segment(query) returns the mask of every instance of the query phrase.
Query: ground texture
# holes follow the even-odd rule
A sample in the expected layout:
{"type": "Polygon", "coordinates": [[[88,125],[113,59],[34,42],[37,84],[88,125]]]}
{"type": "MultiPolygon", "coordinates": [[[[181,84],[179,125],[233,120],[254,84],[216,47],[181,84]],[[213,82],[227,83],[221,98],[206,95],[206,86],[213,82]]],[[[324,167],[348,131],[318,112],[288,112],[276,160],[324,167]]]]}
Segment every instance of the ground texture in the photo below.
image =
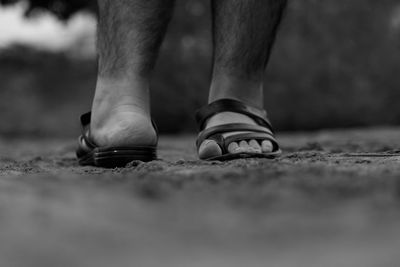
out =
{"type": "Polygon", "coordinates": [[[0,266],[11,267],[18,266],[79,266],[198,267],[202,266],[235,267],[254,266],[311,267],[315,266],[390,267],[400,266],[400,155],[396,149],[400,147],[400,129],[372,129],[366,130],[334,131],[300,134],[281,134],[280,139],[285,152],[281,158],[274,160],[238,160],[226,163],[196,161],[192,137],[161,137],[160,161],[145,164],[134,162],[126,168],[109,170],[77,166],[73,152],[75,144],[69,140],[0,140],[0,266]]]}

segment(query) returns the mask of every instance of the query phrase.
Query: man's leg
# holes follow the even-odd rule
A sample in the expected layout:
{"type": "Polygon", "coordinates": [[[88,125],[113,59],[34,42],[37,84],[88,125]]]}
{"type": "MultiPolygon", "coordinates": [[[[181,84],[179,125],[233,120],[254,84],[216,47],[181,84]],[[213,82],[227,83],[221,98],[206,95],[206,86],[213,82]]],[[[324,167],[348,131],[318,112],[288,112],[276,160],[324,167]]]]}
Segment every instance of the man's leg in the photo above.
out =
{"type": "Polygon", "coordinates": [[[100,146],[154,145],[156,141],[156,133],[151,123],[150,114],[149,85],[152,72],[160,46],[166,31],[167,25],[172,15],[174,0],[98,0],[99,10],[98,40],[99,68],[96,90],[92,108],[91,135],[95,142],[100,146]]]}
{"type": "MultiPolygon", "coordinates": [[[[212,0],[213,17],[214,59],[213,76],[210,91],[209,102],[224,98],[232,98],[257,107],[263,107],[263,81],[264,71],[267,64],[286,2],[285,0],[212,0]]],[[[269,152],[273,149],[270,141],[259,143],[252,139],[250,142],[243,141],[238,143],[231,143],[228,149],[230,153],[251,152],[269,152]]],[[[210,118],[207,124],[207,128],[228,123],[247,123],[256,124],[253,120],[244,115],[228,112],[223,112],[210,118]]],[[[221,151],[218,145],[212,140],[205,140],[199,149],[200,158],[206,158],[220,155],[221,151]]]]}

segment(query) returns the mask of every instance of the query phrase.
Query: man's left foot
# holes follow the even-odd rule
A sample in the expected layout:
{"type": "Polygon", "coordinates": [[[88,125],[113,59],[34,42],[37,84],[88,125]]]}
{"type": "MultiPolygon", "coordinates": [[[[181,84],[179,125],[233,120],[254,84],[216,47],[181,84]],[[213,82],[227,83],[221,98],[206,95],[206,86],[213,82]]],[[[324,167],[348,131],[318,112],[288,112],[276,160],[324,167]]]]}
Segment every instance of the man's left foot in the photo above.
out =
{"type": "MultiPolygon", "coordinates": [[[[272,152],[273,148],[273,144],[269,140],[265,140],[260,142],[254,139],[248,141],[244,140],[237,142],[233,142],[228,145],[228,152],[232,154],[247,153],[267,153],[272,152]]],[[[206,124],[205,130],[211,127],[234,123],[244,123],[252,125],[257,125],[255,121],[249,117],[245,115],[237,113],[229,112],[221,112],[211,117],[206,124]]],[[[199,158],[202,159],[212,158],[214,157],[221,156],[223,153],[221,148],[216,141],[207,139],[203,142],[202,142],[198,150],[199,158]]],[[[232,132],[223,134],[224,139],[230,136],[238,134],[250,133],[252,132],[242,132],[232,131],[232,132]]]]}
{"type": "Polygon", "coordinates": [[[212,159],[220,157],[235,158],[235,155],[268,156],[272,156],[272,154],[279,153],[279,147],[275,139],[269,122],[264,111],[253,107],[248,106],[239,101],[231,99],[220,99],[201,109],[198,113],[198,122],[200,123],[202,131],[199,136],[197,147],[200,159],[212,159]]]}

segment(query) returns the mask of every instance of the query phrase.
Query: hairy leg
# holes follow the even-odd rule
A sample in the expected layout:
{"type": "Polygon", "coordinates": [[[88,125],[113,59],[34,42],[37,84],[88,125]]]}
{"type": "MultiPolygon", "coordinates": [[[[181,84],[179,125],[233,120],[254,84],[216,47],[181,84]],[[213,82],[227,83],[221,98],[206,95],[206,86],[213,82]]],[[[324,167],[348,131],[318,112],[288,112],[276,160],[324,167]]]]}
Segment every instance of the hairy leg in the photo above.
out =
{"type": "Polygon", "coordinates": [[[151,145],[156,143],[156,134],[151,123],[150,114],[149,86],[152,73],[163,38],[173,11],[174,0],[98,0],[99,12],[98,39],[99,69],[96,90],[92,108],[91,134],[98,145],[151,145]]]}
{"type": "MultiPolygon", "coordinates": [[[[212,0],[214,53],[213,74],[210,90],[209,102],[224,98],[232,98],[257,107],[263,107],[263,78],[266,65],[267,65],[284,9],[286,5],[287,0],[212,0]]],[[[233,143],[228,146],[231,153],[250,152],[267,152],[272,150],[272,145],[269,141],[265,141],[261,144],[253,140],[248,143],[244,141],[239,143],[233,143]]],[[[229,123],[255,123],[248,117],[240,114],[224,112],[211,117],[207,124],[208,127],[229,123]]],[[[200,148],[199,154],[201,158],[219,155],[221,151],[214,141],[206,140],[200,148]]]]}

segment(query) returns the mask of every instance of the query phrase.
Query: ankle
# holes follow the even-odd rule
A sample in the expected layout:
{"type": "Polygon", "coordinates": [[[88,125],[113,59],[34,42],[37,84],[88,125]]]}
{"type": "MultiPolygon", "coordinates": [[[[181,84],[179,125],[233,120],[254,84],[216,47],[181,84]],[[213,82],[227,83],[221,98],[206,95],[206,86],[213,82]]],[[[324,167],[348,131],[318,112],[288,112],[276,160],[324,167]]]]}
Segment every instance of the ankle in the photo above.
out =
{"type": "Polygon", "coordinates": [[[133,110],[140,113],[146,114],[150,117],[150,104],[149,81],[141,79],[117,79],[119,80],[111,79],[99,78],[96,87],[96,91],[93,102],[92,109],[93,113],[109,113],[116,109],[116,111],[127,110],[133,110]]]}
{"type": "Polygon", "coordinates": [[[99,78],[97,84],[96,91],[92,106],[91,133],[93,139],[99,145],[111,145],[115,146],[122,145],[137,145],[141,144],[148,145],[157,143],[157,135],[151,121],[150,109],[149,84],[147,80],[118,80],[99,78]]]}
{"type": "Polygon", "coordinates": [[[247,104],[261,108],[263,107],[263,83],[262,78],[256,78],[252,79],[248,78],[241,78],[240,76],[236,76],[223,74],[213,75],[213,77],[210,88],[209,103],[210,103],[219,99],[226,98],[235,99],[243,102],[247,104]]]}

